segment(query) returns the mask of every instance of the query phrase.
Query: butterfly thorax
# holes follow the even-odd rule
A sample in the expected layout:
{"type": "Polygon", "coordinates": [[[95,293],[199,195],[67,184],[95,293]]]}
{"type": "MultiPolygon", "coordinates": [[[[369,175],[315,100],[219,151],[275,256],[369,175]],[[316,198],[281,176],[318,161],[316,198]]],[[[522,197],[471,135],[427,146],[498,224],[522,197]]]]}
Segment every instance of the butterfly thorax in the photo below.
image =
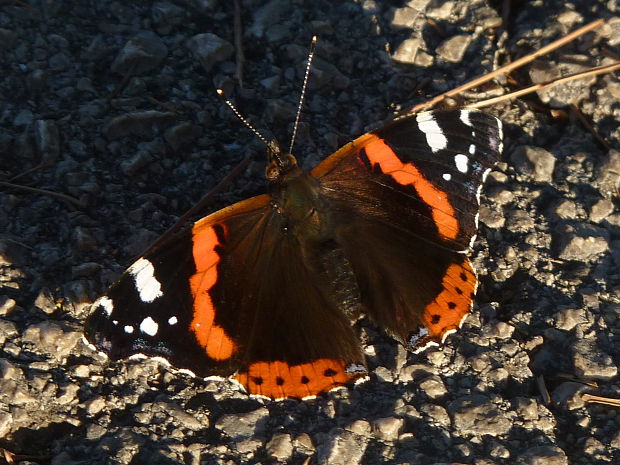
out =
{"type": "Polygon", "coordinates": [[[312,175],[297,168],[294,173],[290,173],[286,176],[270,183],[269,188],[274,212],[280,217],[282,231],[295,236],[303,242],[322,241],[329,233],[329,217],[325,199],[321,194],[321,187],[319,181],[312,175]]]}

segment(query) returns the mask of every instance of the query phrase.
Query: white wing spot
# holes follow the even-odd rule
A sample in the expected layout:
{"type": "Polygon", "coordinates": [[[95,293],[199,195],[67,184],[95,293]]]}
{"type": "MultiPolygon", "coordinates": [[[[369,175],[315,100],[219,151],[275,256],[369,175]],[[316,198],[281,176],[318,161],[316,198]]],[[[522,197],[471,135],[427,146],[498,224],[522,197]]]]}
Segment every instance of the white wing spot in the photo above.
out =
{"type": "Polygon", "coordinates": [[[474,155],[476,150],[476,148],[475,144],[471,144],[469,147],[469,154],[474,155]]]}
{"type": "Polygon", "coordinates": [[[119,320],[113,320],[112,323],[116,326],[117,326],[119,322],[117,321],[119,320]]]}
{"type": "Polygon", "coordinates": [[[452,177],[451,174],[447,173],[444,173],[442,176],[444,180],[449,181],[450,181],[452,177]]]}
{"type": "Polygon", "coordinates": [[[173,316],[168,319],[168,324],[171,325],[175,325],[178,321],[177,317],[175,316],[173,316]]]}
{"type": "Polygon", "coordinates": [[[125,327],[124,325],[124,330],[127,334],[131,334],[135,331],[134,330],[133,326],[127,325],[125,327]]]}
{"type": "Polygon", "coordinates": [[[109,298],[107,296],[103,296],[98,299],[94,304],[95,307],[99,306],[103,308],[105,313],[108,317],[111,315],[114,308],[113,301],[109,298]]]}
{"type": "Polygon", "coordinates": [[[146,317],[140,324],[140,331],[151,336],[155,336],[157,334],[158,328],[158,324],[150,317],[146,317]]]}
{"type": "Polygon", "coordinates": [[[473,125],[472,124],[469,117],[471,112],[468,110],[461,110],[460,113],[460,120],[466,125],[471,127],[473,125]]]}
{"type": "Polygon", "coordinates": [[[467,173],[468,169],[468,157],[465,155],[461,154],[457,154],[454,158],[455,163],[458,170],[462,173],[467,173]]]}
{"type": "Polygon", "coordinates": [[[433,152],[447,148],[447,139],[443,133],[443,132],[435,120],[432,113],[422,113],[416,116],[416,121],[420,130],[425,134],[427,142],[433,152]]]}
{"type": "Polygon", "coordinates": [[[154,275],[154,268],[151,262],[144,258],[140,258],[127,270],[134,278],[137,291],[139,292],[140,298],[144,303],[151,303],[157,298],[162,296],[161,285],[154,275]]]}

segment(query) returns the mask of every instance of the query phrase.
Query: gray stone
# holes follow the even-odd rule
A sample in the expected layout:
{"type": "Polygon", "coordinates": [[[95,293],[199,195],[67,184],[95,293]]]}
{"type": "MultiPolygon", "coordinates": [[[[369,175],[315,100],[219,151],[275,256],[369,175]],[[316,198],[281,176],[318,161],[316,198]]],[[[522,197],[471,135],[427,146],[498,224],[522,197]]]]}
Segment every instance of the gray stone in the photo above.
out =
{"type": "Polygon", "coordinates": [[[209,73],[216,64],[230,58],[234,52],[234,48],[232,44],[212,33],[204,33],[193,36],[187,43],[188,47],[199,61],[206,72],[209,73]]]}
{"type": "Polygon", "coordinates": [[[54,313],[57,309],[55,300],[48,288],[44,288],[39,291],[39,293],[34,302],[34,306],[43,312],[49,315],[54,313]]]}
{"type": "Polygon", "coordinates": [[[281,80],[279,75],[274,75],[269,77],[268,77],[261,80],[260,82],[262,86],[271,91],[276,91],[280,86],[280,84],[281,80]]]}
{"type": "Polygon", "coordinates": [[[451,1],[435,0],[431,0],[428,5],[425,12],[426,16],[435,20],[445,21],[449,20],[455,6],[455,2],[451,1]]]}
{"type": "Polygon", "coordinates": [[[492,457],[502,459],[507,459],[511,456],[510,450],[500,443],[493,440],[489,445],[489,455],[492,457]]]}
{"type": "Polygon", "coordinates": [[[7,412],[1,412],[0,410],[0,437],[6,437],[11,430],[12,422],[13,424],[13,419],[11,414],[7,412]]]}
{"type": "Polygon", "coordinates": [[[609,380],[615,377],[618,373],[618,368],[615,364],[611,356],[601,351],[593,343],[584,341],[579,341],[572,346],[572,360],[576,374],[580,377],[586,379],[592,379],[609,380]]]}
{"type": "Polygon", "coordinates": [[[589,216],[590,220],[597,223],[603,220],[613,213],[615,207],[612,201],[608,199],[600,199],[595,203],[591,206],[589,216]]]}
{"type": "Polygon", "coordinates": [[[508,433],[512,425],[511,417],[515,415],[510,412],[502,412],[487,397],[480,395],[471,395],[455,400],[449,404],[449,409],[453,414],[455,428],[463,434],[476,435],[489,435],[496,436],[508,433]]]}
{"type": "Polygon", "coordinates": [[[572,200],[563,199],[558,202],[552,207],[552,214],[556,216],[561,219],[575,219],[577,216],[577,206],[572,200]]]}
{"type": "Polygon", "coordinates": [[[175,118],[175,114],[168,112],[162,112],[154,110],[128,113],[115,117],[106,124],[103,130],[104,136],[110,141],[115,140],[132,135],[147,138],[151,138],[159,134],[162,128],[175,118]]]}
{"type": "Polygon", "coordinates": [[[486,325],[484,329],[483,333],[486,337],[500,339],[510,339],[515,329],[513,325],[510,325],[502,321],[496,321],[492,324],[486,325]]]}
{"type": "Polygon", "coordinates": [[[514,401],[514,407],[518,415],[525,420],[538,420],[539,415],[538,412],[538,403],[536,400],[529,397],[516,397],[514,401]]]}
{"type": "Polygon", "coordinates": [[[396,417],[379,418],[373,422],[373,429],[376,433],[378,437],[384,440],[389,441],[394,441],[398,439],[400,432],[404,425],[404,419],[396,417]]]}
{"type": "Polygon", "coordinates": [[[81,226],[77,226],[73,232],[75,244],[78,250],[85,253],[94,250],[97,246],[97,242],[91,233],[89,229],[81,226]]]}
{"type": "Polygon", "coordinates": [[[524,210],[517,209],[509,211],[506,215],[506,222],[504,226],[509,230],[515,232],[526,232],[530,231],[534,228],[535,224],[534,218],[531,214],[524,210]]]}
{"type": "Polygon", "coordinates": [[[149,153],[145,151],[139,151],[126,161],[121,162],[121,168],[124,174],[131,176],[139,172],[153,161],[153,156],[149,153]]]}
{"type": "Polygon", "coordinates": [[[520,146],[513,151],[510,157],[515,166],[515,169],[522,174],[532,177],[535,181],[542,182],[551,182],[556,161],[555,156],[549,152],[539,147],[527,146],[520,146]]]}
{"type": "Polygon", "coordinates": [[[6,320],[0,319],[0,343],[3,344],[5,343],[7,339],[10,340],[18,334],[17,329],[14,323],[6,320]]]}
{"type": "Polygon", "coordinates": [[[317,448],[317,464],[322,465],[355,465],[360,463],[364,455],[367,446],[368,438],[342,429],[335,429],[330,432],[329,439],[317,448]]]}
{"type": "Polygon", "coordinates": [[[250,412],[239,414],[228,414],[221,417],[215,422],[215,427],[232,439],[239,440],[250,438],[264,429],[265,424],[269,417],[269,412],[266,408],[262,407],[250,412]]]}
{"type": "Polygon", "coordinates": [[[349,431],[356,434],[365,436],[370,433],[372,428],[370,424],[367,420],[361,419],[355,421],[345,428],[349,431]]]}
{"type": "Polygon", "coordinates": [[[415,9],[408,6],[403,6],[405,7],[394,9],[393,16],[391,26],[397,28],[414,28],[416,20],[420,15],[420,11],[415,9]]]}
{"type": "Polygon", "coordinates": [[[28,404],[33,404],[37,402],[37,398],[33,397],[28,391],[28,388],[26,384],[22,382],[18,382],[13,379],[5,379],[0,382],[0,392],[2,396],[6,398],[6,404],[14,406],[24,406],[28,404]]]}
{"type": "Polygon", "coordinates": [[[470,44],[472,39],[471,35],[458,35],[450,38],[441,43],[437,48],[436,51],[439,57],[446,61],[453,63],[458,63],[462,61],[466,51],[470,44]]]}
{"type": "Polygon", "coordinates": [[[484,224],[490,228],[497,229],[502,228],[505,223],[505,217],[503,213],[500,209],[496,208],[492,208],[486,205],[481,205],[479,213],[479,220],[484,224]]]}
{"type": "Polygon", "coordinates": [[[565,308],[558,311],[555,315],[555,327],[559,329],[566,330],[570,330],[574,328],[577,324],[587,323],[586,310],[581,308],[565,308]]]}
{"type": "Polygon", "coordinates": [[[158,67],[168,54],[168,49],[159,36],[151,31],[144,31],[137,34],[128,41],[119,53],[112,65],[112,71],[123,75],[129,73],[133,75],[137,75],[146,73],[158,67]]]}
{"type": "Polygon", "coordinates": [[[551,395],[552,400],[556,405],[569,410],[574,410],[583,407],[585,403],[582,399],[581,394],[589,387],[581,383],[573,382],[564,382],[554,389],[551,395]]]}
{"type": "Polygon", "coordinates": [[[151,16],[158,32],[165,35],[169,33],[172,28],[181,24],[186,20],[185,10],[176,5],[167,1],[156,1],[151,8],[151,16]]]}
{"type": "Polygon", "coordinates": [[[438,376],[432,376],[427,378],[420,382],[420,387],[427,395],[431,399],[436,399],[444,396],[448,392],[442,379],[438,376]]]}
{"type": "Polygon", "coordinates": [[[252,10],[253,21],[247,31],[247,34],[254,37],[261,38],[269,28],[280,23],[283,14],[287,12],[291,4],[286,0],[272,0],[252,10]]]}
{"type": "Polygon", "coordinates": [[[559,249],[558,258],[565,260],[590,261],[597,258],[600,254],[609,251],[609,234],[607,230],[590,225],[561,225],[557,230],[555,234],[559,249]]]}
{"type": "Polygon", "coordinates": [[[273,435],[272,439],[267,443],[265,447],[267,452],[269,456],[274,458],[279,461],[283,462],[287,462],[291,458],[293,451],[293,445],[292,440],[290,435],[285,433],[278,433],[273,435]]]}
{"type": "Polygon", "coordinates": [[[540,446],[536,447],[529,447],[526,452],[519,456],[516,461],[516,465],[568,465],[568,459],[563,450],[556,446],[540,446]]]}
{"type": "Polygon", "coordinates": [[[498,205],[502,206],[513,202],[515,196],[513,192],[503,187],[495,187],[487,189],[486,194],[486,198],[489,199],[489,203],[493,205],[498,205]]]}
{"type": "Polygon", "coordinates": [[[15,380],[23,378],[23,374],[22,370],[7,360],[0,359],[0,380],[15,380]]]}
{"type": "Polygon", "coordinates": [[[424,42],[419,38],[408,38],[403,41],[392,55],[393,60],[401,63],[410,64],[415,64],[422,67],[430,66],[433,62],[433,57],[424,51],[424,42]]]}
{"type": "MultiPolygon", "coordinates": [[[[537,91],[538,96],[543,102],[548,104],[554,108],[563,108],[570,104],[577,104],[589,95],[589,89],[596,80],[595,76],[575,80],[549,88],[537,91]]],[[[587,70],[591,67],[587,64],[588,58],[580,55],[564,56],[567,61],[562,63],[556,63],[551,60],[538,60],[533,63],[529,71],[530,77],[533,83],[539,83],[551,81],[559,77],[587,70]],[[586,63],[582,65],[579,61],[586,63]]]]}
{"type": "Polygon", "coordinates": [[[99,273],[102,267],[99,263],[91,262],[86,262],[75,266],[71,268],[72,274],[72,279],[76,279],[82,277],[86,277],[95,275],[99,273]]]}
{"type": "Polygon", "coordinates": [[[80,389],[80,385],[71,383],[64,385],[60,388],[58,397],[56,398],[56,402],[60,405],[74,404],[78,402],[78,397],[77,395],[80,389]]]}
{"type": "Polygon", "coordinates": [[[429,403],[426,403],[421,405],[419,410],[421,414],[425,416],[427,421],[434,423],[443,427],[447,427],[451,424],[451,420],[446,409],[442,406],[429,403]]]}
{"type": "Polygon", "coordinates": [[[175,152],[177,152],[191,144],[200,134],[200,128],[189,122],[182,122],[166,130],[164,137],[166,141],[175,152]]]}
{"type": "Polygon", "coordinates": [[[593,437],[588,437],[583,446],[584,453],[589,455],[594,456],[606,453],[606,446],[602,442],[597,439],[593,437]]]}
{"type": "Polygon", "coordinates": [[[180,424],[184,427],[193,431],[198,431],[209,427],[208,417],[204,416],[200,419],[189,413],[176,404],[160,402],[162,403],[158,403],[161,408],[176,420],[180,424]]]}
{"type": "Polygon", "coordinates": [[[609,195],[615,192],[620,182],[620,151],[611,149],[606,154],[598,165],[596,171],[596,183],[599,184],[602,195],[609,195]]]}
{"type": "Polygon", "coordinates": [[[32,112],[28,109],[22,109],[16,116],[12,121],[13,125],[17,127],[24,126],[29,126],[32,124],[34,117],[32,112]]]}
{"type": "Polygon", "coordinates": [[[583,22],[583,16],[577,12],[571,10],[567,10],[560,13],[557,17],[557,22],[569,28],[576,27],[577,24],[583,22]]]}
{"type": "Polygon", "coordinates": [[[3,296],[0,296],[0,316],[7,316],[9,315],[13,312],[16,307],[16,301],[13,299],[5,295],[1,295],[3,296]]]}
{"type": "Polygon", "coordinates": [[[30,326],[24,331],[23,337],[23,341],[32,343],[39,350],[50,354],[60,361],[61,361],[72,352],[75,346],[82,336],[81,332],[69,330],[58,324],[48,321],[44,321],[30,326]]]}
{"type": "Polygon", "coordinates": [[[106,401],[104,397],[96,397],[84,403],[85,411],[90,415],[95,415],[103,410],[106,406],[106,401]]]}
{"type": "Polygon", "coordinates": [[[238,453],[243,454],[249,454],[253,453],[262,446],[262,440],[255,438],[244,439],[239,441],[234,444],[234,447],[238,453]]]}
{"type": "Polygon", "coordinates": [[[310,455],[314,453],[315,449],[314,444],[310,435],[306,433],[303,433],[296,437],[293,443],[296,450],[305,454],[310,455]]]}

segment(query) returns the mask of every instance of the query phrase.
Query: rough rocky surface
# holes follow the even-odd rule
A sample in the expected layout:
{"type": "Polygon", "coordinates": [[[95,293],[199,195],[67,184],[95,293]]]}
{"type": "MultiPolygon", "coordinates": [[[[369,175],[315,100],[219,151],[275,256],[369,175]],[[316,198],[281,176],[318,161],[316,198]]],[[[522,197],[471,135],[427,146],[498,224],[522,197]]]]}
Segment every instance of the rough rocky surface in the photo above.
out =
{"type": "Polygon", "coordinates": [[[236,80],[233,2],[198,0],[63,2],[25,0],[2,2],[0,9],[0,179],[67,196],[76,200],[0,186],[0,446],[35,464],[272,464],[448,464],[598,465],[620,463],[620,416],[614,407],[583,403],[582,392],[620,398],[620,213],[616,210],[620,170],[620,111],[618,77],[607,75],[487,109],[505,121],[505,155],[483,190],[481,226],[473,254],[481,280],[475,309],[461,330],[443,346],[419,355],[408,354],[388,337],[369,336],[370,381],[354,388],[335,391],[312,401],[266,402],[248,398],[227,382],[193,380],[149,360],[105,364],[79,340],[88,307],[129,262],[249,153],[255,162],[208,206],[211,211],[259,192],[263,185],[263,147],[214,94],[221,86],[258,129],[287,143],[290,134],[311,35],[319,34],[319,45],[295,152],[306,168],[392,114],[477,76],[509,58],[513,60],[600,16],[611,23],[539,61],[533,71],[520,71],[467,97],[495,94],[498,86],[529,85],[531,76],[546,79],[557,71],[599,65],[620,52],[617,2],[596,0],[522,2],[511,14],[499,10],[503,2],[472,1],[241,1],[244,51],[243,89],[236,80]],[[567,108],[575,104],[611,148],[601,145],[567,108]]]}

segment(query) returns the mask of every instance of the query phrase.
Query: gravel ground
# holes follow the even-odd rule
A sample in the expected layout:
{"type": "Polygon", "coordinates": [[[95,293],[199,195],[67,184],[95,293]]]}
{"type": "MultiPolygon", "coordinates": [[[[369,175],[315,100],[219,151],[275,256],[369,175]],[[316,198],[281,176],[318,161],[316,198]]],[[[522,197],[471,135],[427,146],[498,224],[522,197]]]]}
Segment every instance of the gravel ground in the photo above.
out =
{"type": "MultiPolygon", "coordinates": [[[[0,447],[29,456],[24,463],[79,464],[273,463],[358,464],[501,464],[544,465],[620,463],[620,416],[617,408],[583,402],[583,392],[619,398],[620,320],[620,215],[616,209],[620,170],[620,84],[614,75],[581,81],[549,93],[488,108],[506,123],[505,158],[491,175],[484,191],[480,231],[473,255],[481,280],[475,311],[444,346],[415,356],[371,328],[365,330],[371,375],[369,382],[310,401],[265,402],[244,396],[228,383],[197,381],[148,361],[102,362],[81,342],[82,326],[89,305],[140,252],[248,154],[254,155],[249,168],[208,207],[213,210],[256,193],[263,187],[263,148],[216,97],[214,89],[222,86],[260,130],[288,141],[311,35],[321,36],[296,151],[306,168],[393,113],[464,82],[509,59],[515,59],[592,20],[605,17],[609,24],[500,83],[509,88],[528,84],[532,79],[600,64],[620,53],[620,11],[614,0],[534,1],[514,5],[501,30],[502,2],[421,0],[402,1],[242,0],[244,62],[242,90],[236,82],[233,3],[210,0],[175,0],[155,2],[12,0],[0,2],[0,46],[3,72],[0,78],[0,177],[28,186],[70,196],[74,201],[0,186],[0,447]],[[566,108],[576,105],[611,148],[604,147],[566,108]]],[[[482,89],[492,95],[498,84],[482,89]]]]}

